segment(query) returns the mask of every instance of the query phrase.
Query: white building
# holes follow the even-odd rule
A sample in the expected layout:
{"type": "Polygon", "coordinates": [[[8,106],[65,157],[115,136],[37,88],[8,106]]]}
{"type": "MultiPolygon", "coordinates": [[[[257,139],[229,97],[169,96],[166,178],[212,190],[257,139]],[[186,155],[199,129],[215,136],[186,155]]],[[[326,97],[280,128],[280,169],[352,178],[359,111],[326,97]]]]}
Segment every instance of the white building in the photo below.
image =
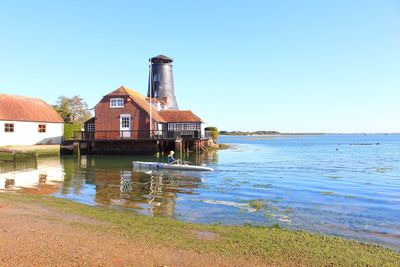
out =
{"type": "Polygon", "coordinates": [[[61,144],[63,136],[64,127],[63,120],[57,112],[49,105],[40,99],[18,96],[4,94],[0,94],[0,146],[15,145],[55,144],[61,144]]]}

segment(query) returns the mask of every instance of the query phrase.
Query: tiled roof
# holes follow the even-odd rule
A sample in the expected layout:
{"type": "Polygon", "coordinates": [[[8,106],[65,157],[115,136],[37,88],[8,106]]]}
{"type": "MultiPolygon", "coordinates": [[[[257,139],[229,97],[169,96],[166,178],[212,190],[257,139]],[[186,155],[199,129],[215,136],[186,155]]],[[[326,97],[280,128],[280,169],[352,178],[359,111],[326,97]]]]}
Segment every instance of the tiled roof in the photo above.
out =
{"type": "MultiPolygon", "coordinates": [[[[156,104],[160,103],[161,106],[166,105],[166,103],[164,101],[160,100],[159,100],[156,98],[151,98],[151,102],[154,104],[156,104]]],[[[146,97],[146,100],[149,104],[150,102],[150,98],[148,97],[146,97]]]]}
{"type": "MultiPolygon", "coordinates": [[[[166,110],[156,111],[158,110],[152,106],[152,115],[153,119],[159,122],[175,122],[179,123],[180,122],[184,123],[195,122],[202,122],[201,118],[195,115],[192,111],[188,110],[166,110]]],[[[121,87],[108,94],[108,96],[122,96],[129,95],[135,103],[136,103],[144,110],[150,115],[150,99],[126,87],[122,86],[121,87]]],[[[152,99],[152,104],[160,102],[162,105],[164,101],[159,101],[155,99],[152,99]]]]}
{"type": "MultiPolygon", "coordinates": [[[[141,108],[149,114],[150,114],[150,106],[148,100],[146,100],[146,97],[126,87],[122,86],[121,87],[117,89],[109,94],[107,95],[115,96],[113,95],[118,96],[129,95],[134,102],[138,104],[141,108]]],[[[159,122],[165,122],[163,118],[159,115],[157,110],[153,107],[152,108],[152,115],[153,119],[159,122]]]]}
{"type": "Polygon", "coordinates": [[[35,98],[20,96],[11,95],[5,94],[0,94],[0,120],[17,121],[41,122],[58,123],[63,123],[63,120],[53,107],[52,107],[45,102],[39,99],[35,98]]]}
{"type": "Polygon", "coordinates": [[[164,118],[166,122],[188,123],[193,122],[202,122],[201,118],[200,118],[194,114],[191,110],[163,110],[158,113],[164,118]]]}

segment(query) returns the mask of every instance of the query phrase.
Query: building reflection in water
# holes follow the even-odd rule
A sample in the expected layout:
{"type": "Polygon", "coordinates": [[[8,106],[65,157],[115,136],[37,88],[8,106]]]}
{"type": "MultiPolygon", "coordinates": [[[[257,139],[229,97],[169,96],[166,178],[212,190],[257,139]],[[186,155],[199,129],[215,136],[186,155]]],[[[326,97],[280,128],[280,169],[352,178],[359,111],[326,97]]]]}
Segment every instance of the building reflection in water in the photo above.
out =
{"type": "MultiPolygon", "coordinates": [[[[196,188],[202,186],[202,173],[197,172],[193,173],[172,172],[168,173],[162,172],[149,174],[142,172],[135,172],[132,168],[132,161],[136,160],[165,162],[167,158],[145,157],[136,157],[100,156],[96,157],[86,156],[77,157],[65,156],[66,157],[33,158],[23,162],[9,163],[0,163],[0,190],[18,190],[25,193],[34,194],[44,194],[67,198],[85,203],[107,205],[135,210],[140,213],[157,216],[175,217],[177,197],[187,194],[196,194],[196,188]]],[[[217,152],[204,153],[194,153],[184,159],[199,164],[217,163],[217,152]]]]}
{"type": "MultiPolygon", "coordinates": [[[[129,157],[101,157],[81,156],[80,159],[69,157],[62,158],[65,174],[64,184],[61,192],[65,195],[79,195],[80,199],[87,197],[92,199],[86,202],[93,202],[98,204],[133,209],[140,213],[157,216],[162,216],[175,217],[176,204],[176,200],[179,194],[194,194],[196,188],[202,185],[202,180],[201,173],[196,172],[194,178],[193,173],[187,172],[185,174],[180,172],[170,173],[155,173],[149,174],[142,172],[136,172],[132,170],[132,161],[140,159],[129,157]]],[[[213,162],[217,161],[216,152],[212,153],[204,153],[199,157],[186,158],[199,164],[213,162]]],[[[154,158],[141,158],[140,160],[154,161],[154,158]]]]}
{"type": "Polygon", "coordinates": [[[71,194],[76,195],[80,195],[83,188],[85,188],[86,183],[90,183],[90,181],[87,181],[87,175],[85,172],[85,168],[81,168],[81,163],[86,161],[86,157],[66,157],[61,158],[62,165],[64,172],[64,182],[61,189],[61,195],[67,195],[71,194]]]}
{"type": "Polygon", "coordinates": [[[5,190],[12,191],[17,190],[23,193],[38,194],[52,194],[58,191],[64,177],[61,165],[60,158],[58,157],[42,159],[37,159],[34,155],[21,161],[13,162],[0,162],[0,190],[5,190]]]}
{"type": "Polygon", "coordinates": [[[180,193],[185,194],[194,194],[193,189],[197,187],[201,184],[201,178],[177,176],[151,175],[140,172],[135,172],[128,170],[109,170],[107,171],[96,171],[96,183],[95,202],[100,204],[118,206],[135,209],[141,213],[158,216],[162,216],[175,217],[175,208],[177,195],[180,193]]]}

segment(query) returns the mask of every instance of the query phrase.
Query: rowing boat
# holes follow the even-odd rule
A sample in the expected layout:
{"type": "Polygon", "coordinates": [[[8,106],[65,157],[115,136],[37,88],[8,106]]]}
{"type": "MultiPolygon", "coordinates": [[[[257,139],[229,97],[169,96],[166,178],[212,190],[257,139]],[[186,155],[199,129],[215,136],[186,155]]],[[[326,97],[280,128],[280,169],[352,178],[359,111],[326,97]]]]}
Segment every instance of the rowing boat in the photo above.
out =
{"type": "Polygon", "coordinates": [[[205,166],[201,166],[184,164],[171,164],[156,162],[148,162],[134,161],[133,164],[133,168],[138,170],[143,169],[167,170],[174,170],[195,171],[214,171],[213,169],[205,166]]]}

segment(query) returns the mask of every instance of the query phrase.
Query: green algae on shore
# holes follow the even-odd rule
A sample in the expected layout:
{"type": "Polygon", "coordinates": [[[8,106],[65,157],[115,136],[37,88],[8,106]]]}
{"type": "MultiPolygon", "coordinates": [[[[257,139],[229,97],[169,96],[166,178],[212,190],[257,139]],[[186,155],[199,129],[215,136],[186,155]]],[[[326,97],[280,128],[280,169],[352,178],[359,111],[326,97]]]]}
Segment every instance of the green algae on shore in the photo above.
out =
{"type": "Polygon", "coordinates": [[[0,193],[0,204],[14,203],[39,205],[69,214],[74,214],[105,223],[93,224],[92,228],[99,232],[113,232],[125,235],[135,240],[145,240],[165,246],[202,253],[212,253],[228,257],[233,256],[239,259],[261,259],[265,264],[282,265],[323,266],[395,266],[400,264],[400,254],[379,246],[364,244],[354,241],[305,232],[282,229],[275,227],[205,225],[181,222],[171,219],[144,216],[125,211],[121,211],[105,207],[95,207],[77,203],[67,200],[44,196],[36,196],[0,193]],[[195,233],[201,232],[212,236],[212,238],[198,238],[195,233]]]}

